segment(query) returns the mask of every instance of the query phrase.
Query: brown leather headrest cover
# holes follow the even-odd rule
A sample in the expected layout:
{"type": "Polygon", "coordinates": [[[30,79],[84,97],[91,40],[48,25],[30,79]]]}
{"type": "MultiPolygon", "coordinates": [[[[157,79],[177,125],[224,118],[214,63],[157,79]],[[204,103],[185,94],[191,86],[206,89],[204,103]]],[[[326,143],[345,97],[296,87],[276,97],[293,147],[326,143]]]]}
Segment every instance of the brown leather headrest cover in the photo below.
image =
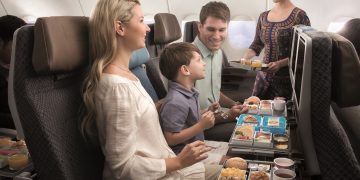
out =
{"type": "Polygon", "coordinates": [[[354,47],[352,43],[345,38],[337,34],[333,33],[328,33],[332,40],[333,47],[332,58],[332,99],[338,106],[343,107],[355,106],[360,104],[360,87],[359,83],[357,83],[360,78],[360,63],[359,58],[354,47]]]}
{"type": "Polygon", "coordinates": [[[66,72],[70,72],[84,66],[88,63],[89,52],[88,17],[64,16],[59,16],[57,17],[46,17],[38,18],[35,24],[34,35],[33,66],[36,72],[40,74],[50,74],[66,72]]]}
{"type": "Polygon", "coordinates": [[[180,26],[177,19],[175,15],[168,13],[159,13],[154,16],[155,23],[154,28],[154,42],[157,44],[166,44],[174,41],[180,38],[182,36],[180,26]]]}
{"type": "Polygon", "coordinates": [[[359,34],[360,28],[360,18],[354,18],[345,23],[344,27],[337,33],[341,35],[350,41],[354,46],[359,56],[360,52],[360,32],[359,34]]]}

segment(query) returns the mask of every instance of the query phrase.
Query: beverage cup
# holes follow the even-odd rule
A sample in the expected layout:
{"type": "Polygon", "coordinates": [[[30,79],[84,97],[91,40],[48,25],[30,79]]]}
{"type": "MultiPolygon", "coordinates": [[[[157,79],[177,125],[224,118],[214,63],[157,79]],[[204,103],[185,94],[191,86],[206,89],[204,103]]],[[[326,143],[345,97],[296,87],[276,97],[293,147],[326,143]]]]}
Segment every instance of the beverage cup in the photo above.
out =
{"type": "Polygon", "coordinates": [[[295,179],[296,175],[295,171],[288,169],[277,169],[273,171],[273,180],[291,180],[295,179]]]}
{"type": "Polygon", "coordinates": [[[277,111],[281,112],[285,110],[285,104],[286,104],[285,100],[279,99],[275,99],[273,102],[273,108],[276,112],[277,111]]]}
{"type": "Polygon", "coordinates": [[[275,158],[274,161],[275,167],[277,167],[279,169],[292,169],[294,166],[294,161],[288,158],[275,158]]]}

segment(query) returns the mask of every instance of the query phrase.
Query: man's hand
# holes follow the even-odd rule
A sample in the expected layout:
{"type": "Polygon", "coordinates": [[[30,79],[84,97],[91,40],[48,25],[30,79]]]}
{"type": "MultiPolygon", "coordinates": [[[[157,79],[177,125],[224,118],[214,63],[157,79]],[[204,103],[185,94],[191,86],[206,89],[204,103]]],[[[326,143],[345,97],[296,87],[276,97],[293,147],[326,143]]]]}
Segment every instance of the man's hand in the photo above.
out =
{"type": "Polygon", "coordinates": [[[241,114],[245,113],[249,110],[248,109],[246,106],[242,105],[236,105],[232,106],[230,110],[226,112],[228,115],[229,122],[230,121],[234,121],[236,117],[237,117],[241,114]]]}
{"type": "Polygon", "coordinates": [[[221,111],[220,107],[221,108],[219,103],[217,102],[213,103],[211,103],[213,104],[208,107],[208,111],[211,111],[215,114],[220,112],[221,111]]]}

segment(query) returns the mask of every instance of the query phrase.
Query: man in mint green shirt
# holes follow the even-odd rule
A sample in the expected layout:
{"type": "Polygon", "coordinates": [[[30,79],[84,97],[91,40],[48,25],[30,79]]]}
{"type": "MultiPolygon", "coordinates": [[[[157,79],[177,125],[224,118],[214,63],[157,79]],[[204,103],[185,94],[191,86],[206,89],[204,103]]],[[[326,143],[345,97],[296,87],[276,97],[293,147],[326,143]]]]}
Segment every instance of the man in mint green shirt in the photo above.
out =
{"type": "Polygon", "coordinates": [[[220,141],[228,141],[230,138],[236,124],[235,118],[248,110],[226,96],[220,91],[221,87],[221,74],[223,58],[223,54],[221,47],[227,35],[227,30],[230,19],[230,10],[225,3],[212,1],[203,6],[200,13],[200,23],[198,26],[199,33],[193,42],[199,49],[203,57],[203,60],[206,64],[205,72],[206,74],[205,78],[196,82],[195,87],[200,93],[199,97],[200,107],[202,109],[206,109],[214,102],[218,102],[223,108],[230,108],[224,114],[220,112],[216,119],[216,125],[205,132],[205,139],[220,141]]]}

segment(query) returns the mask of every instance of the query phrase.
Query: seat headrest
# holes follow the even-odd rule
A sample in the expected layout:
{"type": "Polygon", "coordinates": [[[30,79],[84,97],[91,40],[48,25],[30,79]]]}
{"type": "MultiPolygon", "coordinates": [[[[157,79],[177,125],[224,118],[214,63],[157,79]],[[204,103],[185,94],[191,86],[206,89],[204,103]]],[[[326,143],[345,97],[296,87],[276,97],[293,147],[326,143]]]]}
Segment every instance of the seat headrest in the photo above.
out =
{"type": "Polygon", "coordinates": [[[63,16],[53,17],[42,17],[37,19],[34,30],[34,46],[32,62],[36,72],[40,74],[49,74],[70,72],[84,66],[88,63],[89,53],[89,47],[88,24],[89,22],[88,17],[63,16]]]}
{"type": "Polygon", "coordinates": [[[198,34],[198,23],[201,23],[197,21],[190,21],[185,23],[184,34],[184,42],[190,42],[190,43],[194,41],[194,40],[198,34]]]}
{"type": "Polygon", "coordinates": [[[130,59],[129,65],[129,69],[132,69],[142,64],[144,64],[149,61],[150,57],[148,50],[145,48],[140,48],[142,49],[135,50],[132,54],[131,58],[130,59]]]}
{"type": "Polygon", "coordinates": [[[154,28],[154,42],[157,44],[166,44],[174,41],[180,38],[182,36],[180,26],[177,19],[175,15],[168,13],[159,13],[154,16],[155,23],[154,28]]]}
{"type": "Polygon", "coordinates": [[[352,42],[356,50],[358,55],[360,56],[360,33],[359,35],[360,27],[360,18],[356,18],[350,20],[346,23],[345,24],[341,31],[338,32],[338,34],[339,34],[346,38],[351,42],[352,42]]]}
{"type": "Polygon", "coordinates": [[[360,77],[360,63],[359,58],[353,45],[350,41],[343,37],[337,34],[333,33],[328,33],[332,40],[333,47],[332,50],[332,99],[338,106],[343,107],[347,107],[351,106],[360,105],[360,84],[355,83],[360,77]]]}

